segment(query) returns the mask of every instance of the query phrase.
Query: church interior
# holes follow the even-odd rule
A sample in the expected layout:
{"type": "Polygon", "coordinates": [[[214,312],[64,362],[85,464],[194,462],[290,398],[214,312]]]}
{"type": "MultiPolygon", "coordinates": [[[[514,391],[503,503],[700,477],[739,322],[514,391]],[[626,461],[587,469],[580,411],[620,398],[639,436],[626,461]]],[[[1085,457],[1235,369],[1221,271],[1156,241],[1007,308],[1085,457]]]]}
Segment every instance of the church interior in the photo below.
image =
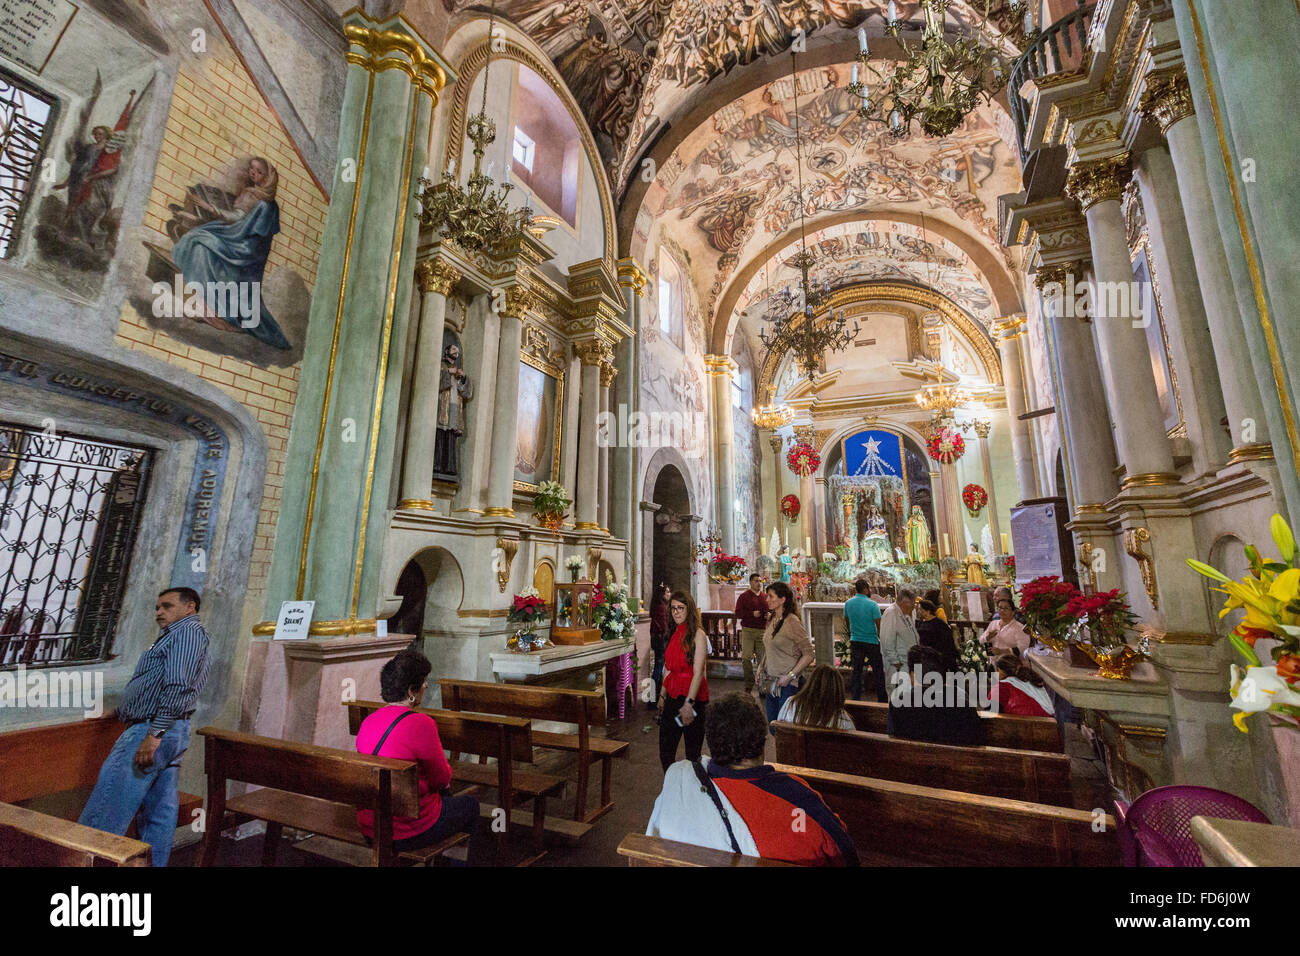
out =
{"type": "Polygon", "coordinates": [[[1300,841],[1300,436],[1297,426],[1300,276],[1300,123],[1285,76],[1300,47],[1300,5],[1284,0],[1238,4],[1210,0],[32,0],[0,15],[0,861],[11,866],[769,866],[826,864],[1111,867],[1273,866],[1296,862],[1300,841]]]}

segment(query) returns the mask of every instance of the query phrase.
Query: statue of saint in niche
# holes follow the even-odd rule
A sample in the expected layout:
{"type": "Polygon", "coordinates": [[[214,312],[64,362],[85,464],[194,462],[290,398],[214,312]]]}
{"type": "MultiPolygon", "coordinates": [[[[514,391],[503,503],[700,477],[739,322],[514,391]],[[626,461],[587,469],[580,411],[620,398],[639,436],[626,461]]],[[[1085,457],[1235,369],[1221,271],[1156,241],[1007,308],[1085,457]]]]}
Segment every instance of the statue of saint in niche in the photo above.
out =
{"type": "Polygon", "coordinates": [[[460,364],[460,347],[454,342],[445,346],[441,365],[434,461],[434,476],[450,480],[459,480],[459,460],[458,443],[464,433],[465,419],[465,405],[473,396],[473,386],[460,364]]]}

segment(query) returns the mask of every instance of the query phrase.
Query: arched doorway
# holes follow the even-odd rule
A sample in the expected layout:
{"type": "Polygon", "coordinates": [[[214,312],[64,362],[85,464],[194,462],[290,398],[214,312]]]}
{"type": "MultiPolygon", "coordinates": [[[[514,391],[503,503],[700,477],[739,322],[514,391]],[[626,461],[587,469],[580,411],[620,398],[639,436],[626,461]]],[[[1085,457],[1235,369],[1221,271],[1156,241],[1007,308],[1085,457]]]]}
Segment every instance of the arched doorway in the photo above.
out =
{"type": "Polygon", "coordinates": [[[424,616],[428,590],[424,573],[418,563],[413,560],[407,563],[399,577],[395,593],[403,598],[400,607],[388,620],[389,633],[405,633],[413,635],[417,643],[422,643],[424,616]]]}
{"type": "Polygon", "coordinates": [[[675,465],[665,465],[656,478],[652,501],[661,507],[655,515],[652,550],[652,581],[654,586],[665,584],[674,588],[691,589],[691,527],[688,518],[690,506],[686,483],[682,474],[675,465]]]}

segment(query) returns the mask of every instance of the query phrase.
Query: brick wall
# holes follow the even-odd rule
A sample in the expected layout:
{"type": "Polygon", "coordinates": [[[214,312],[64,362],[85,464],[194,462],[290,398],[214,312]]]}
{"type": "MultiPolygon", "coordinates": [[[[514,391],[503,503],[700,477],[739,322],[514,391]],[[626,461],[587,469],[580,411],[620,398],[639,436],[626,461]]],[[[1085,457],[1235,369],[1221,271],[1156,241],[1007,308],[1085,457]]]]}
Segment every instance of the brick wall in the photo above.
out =
{"type": "MultiPolygon", "coordinates": [[[[276,268],[292,267],[310,287],[314,285],[317,259],[328,203],[299,158],[272,109],[262,97],[238,58],[230,54],[210,56],[179,73],[161,147],[158,166],[143,225],[163,234],[171,216],[168,203],[183,204],[188,188],[195,183],[224,183],[234,161],[251,155],[266,157],[277,170],[281,231],[275,238],[267,264],[268,279],[276,268]]],[[[260,601],[269,570],[283,482],[285,454],[301,366],[265,369],[247,362],[186,345],[160,331],[152,330],[129,304],[123,310],[116,337],[119,343],[184,369],[222,389],[250,410],[266,433],[268,466],[248,581],[248,600],[260,601]]]]}

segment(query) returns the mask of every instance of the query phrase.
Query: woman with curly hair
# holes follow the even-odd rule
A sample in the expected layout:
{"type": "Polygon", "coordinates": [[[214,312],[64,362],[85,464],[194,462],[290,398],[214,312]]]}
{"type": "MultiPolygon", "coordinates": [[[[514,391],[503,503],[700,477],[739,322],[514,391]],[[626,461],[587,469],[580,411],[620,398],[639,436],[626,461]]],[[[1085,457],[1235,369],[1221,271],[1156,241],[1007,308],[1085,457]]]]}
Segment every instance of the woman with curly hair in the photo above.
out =
{"type": "Polygon", "coordinates": [[[708,687],[706,675],[708,642],[697,606],[687,590],[673,591],[668,606],[671,631],[665,650],[665,668],[659,701],[660,713],[660,757],[665,771],[676,761],[677,746],[684,735],[687,760],[699,761],[703,748],[708,687]]]}

